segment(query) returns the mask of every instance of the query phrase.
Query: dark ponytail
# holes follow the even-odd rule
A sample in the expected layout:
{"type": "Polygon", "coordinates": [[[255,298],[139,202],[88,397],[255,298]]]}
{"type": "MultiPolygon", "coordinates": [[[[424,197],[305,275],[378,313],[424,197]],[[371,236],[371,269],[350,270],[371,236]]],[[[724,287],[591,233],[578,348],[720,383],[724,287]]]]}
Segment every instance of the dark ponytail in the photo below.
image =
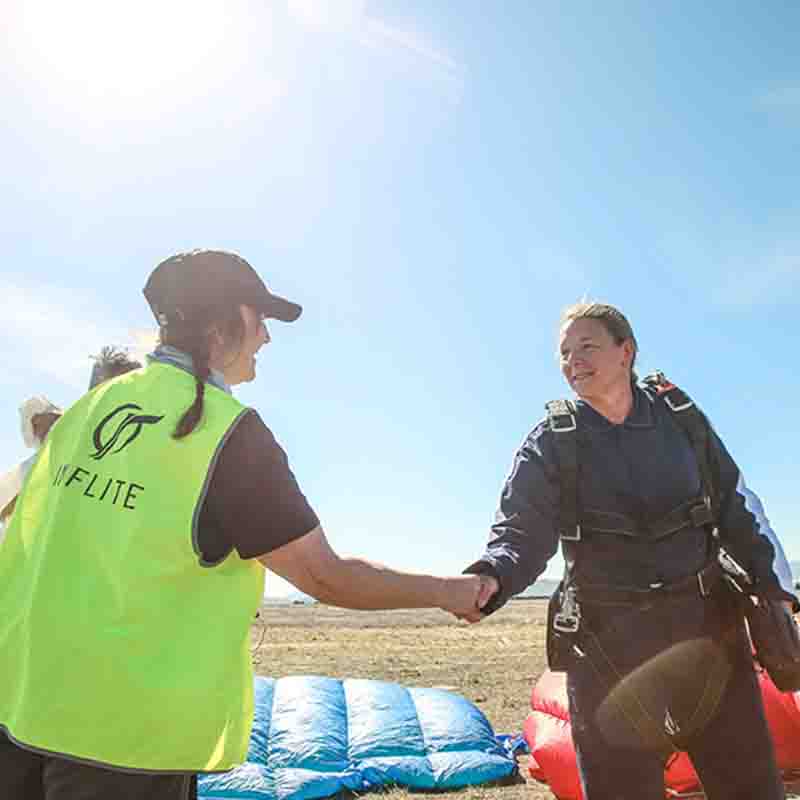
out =
{"type": "Polygon", "coordinates": [[[213,319],[209,318],[193,320],[191,324],[186,323],[179,329],[162,329],[160,340],[162,344],[172,346],[190,355],[193,362],[193,371],[195,379],[195,397],[193,402],[180,418],[172,435],[174,439],[180,439],[190,434],[203,419],[205,386],[211,371],[209,363],[210,356],[211,338],[215,333],[215,329],[221,333],[225,342],[231,347],[240,346],[244,336],[244,325],[239,307],[230,308],[227,314],[215,314],[213,319]]]}
{"type": "Polygon", "coordinates": [[[204,402],[205,384],[210,375],[209,358],[209,345],[207,335],[200,340],[193,342],[192,346],[184,348],[193,359],[193,368],[195,380],[195,398],[192,404],[184,413],[177,424],[172,438],[180,439],[191,433],[202,419],[204,402]]]}

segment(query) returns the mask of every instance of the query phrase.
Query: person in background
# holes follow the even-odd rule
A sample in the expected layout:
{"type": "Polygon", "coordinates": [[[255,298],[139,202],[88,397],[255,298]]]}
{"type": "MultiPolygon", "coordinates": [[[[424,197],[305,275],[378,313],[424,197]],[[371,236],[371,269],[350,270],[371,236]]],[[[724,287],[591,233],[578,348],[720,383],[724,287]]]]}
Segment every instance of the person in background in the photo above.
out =
{"type": "MultiPolygon", "coordinates": [[[[50,428],[63,412],[45,397],[38,395],[27,399],[19,408],[23,440],[26,446],[38,451],[50,428]]],[[[0,476],[0,543],[3,539],[5,528],[14,510],[17,497],[37,455],[36,451],[35,453],[10,470],[0,476]]]]}
{"type": "Polygon", "coordinates": [[[113,346],[104,346],[98,355],[92,357],[94,362],[90,377],[89,391],[102,383],[142,367],[141,363],[131,357],[127,350],[117,348],[113,346]]]}
{"type": "Polygon", "coordinates": [[[177,254],[160,263],[148,278],[143,293],[160,327],[160,343],[142,368],[95,388],[66,411],[47,439],[19,499],[0,560],[0,796],[57,800],[183,800],[194,795],[198,771],[227,771],[245,758],[253,713],[253,679],[249,648],[249,625],[263,598],[265,567],[321,602],[353,609],[439,607],[462,618],[477,612],[492,583],[477,575],[443,577],[403,572],[359,558],[342,557],[334,550],[289,466],[286,454],[259,415],[233,398],[230,387],[255,379],[258,353],[270,340],[268,320],[295,321],[302,307],[270,292],[250,264],[234,253],[214,249],[177,254]]]}
{"type": "Polygon", "coordinates": [[[719,472],[712,488],[686,432],[661,394],[670,384],[638,385],[634,365],[639,347],[627,318],[611,305],[581,302],[565,310],[558,327],[561,373],[576,396],[574,403],[549,404],[549,417],[534,428],[516,453],[484,555],[466,570],[493,580],[491,601],[466,619],[477,622],[537,579],[562,541],[568,571],[549,622],[550,655],[566,673],[572,732],[585,800],[663,800],[665,760],[676,750],[688,751],[709,800],[774,800],[784,797],[740,608],[720,571],[715,533],[754,580],[754,595],[798,607],[779,560],[758,498],[745,489],[739,469],[712,428],[705,434],[719,472]]]}
{"type": "MultiPolygon", "coordinates": [[[[45,396],[35,396],[25,401],[20,408],[20,412],[23,440],[26,446],[38,451],[0,477],[0,542],[2,542],[5,528],[15,507],[17,497],[40,448],[51,428],[63,413],[62,409],[54,405],[45,396]]],[[[111,346],[104,346],[98,355],[91,357],[94,362],[89,384],[90,390],[101,383],[142,366],[138,361],[131,359],[127,352],[111,346]]]]}

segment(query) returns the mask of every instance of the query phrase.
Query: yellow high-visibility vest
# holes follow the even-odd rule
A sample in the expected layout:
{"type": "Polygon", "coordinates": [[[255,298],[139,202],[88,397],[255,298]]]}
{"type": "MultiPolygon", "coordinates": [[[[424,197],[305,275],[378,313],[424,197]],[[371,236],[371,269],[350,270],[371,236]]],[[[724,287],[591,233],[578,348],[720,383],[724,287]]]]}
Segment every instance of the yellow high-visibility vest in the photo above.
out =
{"type": "Polygon", "coordinates": [[[197,550],[196,527],[215,459],[246,407],[213,385],[206,385],[202,421],[192,433],[178,441],[171,437],[178,420],[195,398],[195,378],[172,364],[152,363],[113,380],[82,397],[52,428],[21,493],[0,552],[0,726],[24,746],[101,765],[132,770],[183,772],[226,770],[245,758],[253,713],[249,627],[263,596],[264,568],[255,560],[241,560],[234,550],[218,565],[204,565],[197,550]]]}

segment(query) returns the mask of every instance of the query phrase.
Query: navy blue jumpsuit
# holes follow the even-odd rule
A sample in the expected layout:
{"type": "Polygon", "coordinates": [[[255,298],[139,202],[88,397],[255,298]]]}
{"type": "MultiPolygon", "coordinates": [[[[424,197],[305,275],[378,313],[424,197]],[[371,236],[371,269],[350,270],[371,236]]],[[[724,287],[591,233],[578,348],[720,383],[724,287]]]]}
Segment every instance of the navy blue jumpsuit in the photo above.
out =
{"type": "MultiPolygon", "coordinates": [[[[687,750],[711,800],[770,800],[784,797],[741,616],[728,589],[721,585],[708,597],[686,595],[654,604],[582,606],[582,631],[594,632],[614,666],[614,674],[621,683],[647,685],[647,710],[668,733],[690,732],[704,678],[714,653],[723,654],[728,667],[724,692],[711,719],[688,739],[687,750]]],[[[661,398],[634,386],[634,406],[623,424],[613,424],[583,401],[577,401],[579,509],[619,513],[637,519],[644,529],[701,492],[701,480],[694,450],[661,398]]],[[[535,581],[559,546],[557,528],[560,488],[553,433],[545,420],[534,428],[516,453],[484,555],[465,571],[495,575],[501,585],[500,594],[491,605],[493,610],[535,581]]],[[[586,658],[579,657],[582,632],[578,632],[578,651],[567,671],[571,721],[585,800],[663,800],[664,755],[646,741],[609,692],[608,673],[601,677],[586,658]]],[[[709,533],[701,527],[687,527],[656,542],[588,532],[578,546],[575,584],[640,589],[678,581],[702,570],[712,555],[709,533]]],[[[720,533],[767,597],[795,600],[781,586],[773,568],[774,549],[740,494],[739,470],[717,435],[712,434],[719,453],[720,533]]]]}

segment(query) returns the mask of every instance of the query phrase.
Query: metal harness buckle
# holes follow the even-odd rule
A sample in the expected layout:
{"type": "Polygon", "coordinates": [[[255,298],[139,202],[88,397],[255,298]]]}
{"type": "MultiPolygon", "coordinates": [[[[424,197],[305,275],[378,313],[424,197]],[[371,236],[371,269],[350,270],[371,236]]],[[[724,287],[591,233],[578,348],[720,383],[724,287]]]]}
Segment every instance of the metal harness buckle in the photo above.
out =
{"type": "Polygon", "coordinates": [[[701,527],[710,523],[715,519],[712,511],[711,498],[707,495],[703,497],[702,504],[692,506],[689,510],[689,517],[693,525],[697,527],[701,527]]]}
{"type": "Polygon", "coordinates": [[[580,617],[577,612],[570,614],[558,613],[553,618],[553,628],[559,632],[572,634],[577,632],[580,626],[580,617]]]}
{"type": "Polygon", "coordinates": [[[551,430],[556,433],[566,433],[574,431],[577,429],[576,419],[573,408],[570,402],[561,398],[545,404],[548,414],[551,430]]]}
{"type": "Polygon", "coordinates": [[[567,588],[564,593],[561,608],[553,617],[553,628],[561,633],[573,634],[577,632],[580,626],[580,610],[573,589],[567,588]]]}
{"type": "Polygon", "coordinates": [[[675,390],[670,390],[662,395],[665,402],[673,412],[678,412],[689,409],[694,406],[694,402],[687,397],[686,402],[678,404],[673,402],[669,395],[675,390]]]}
{"type": "Polygon", "coordinates": [[[552,416],[550,420],[551,430],[555,433],[565,433],[575,431],[577,428],[576,420],[574,414],[569,413],[552,416]],[[564,425],[560,422],[565,419],[564,425]]]}
{"type": "Polygon", "coordinates": [[[679,412],[695,406],[692,400],[668,379],[662,371],[658,371],[645,378],[645,383],[655,388],[659,396],[663,398],[668,407],[674,412],[679,412]],[[686,397],[686,402],[681,403],[671,400],[670,395],[675,392],[686,397]]]}
{"type": "Polygon", "coordinates": [[[559,529],[559,537],[561,540],[570,541],[574,542],[581,541],[581,527],[579,523],[574,526],[574,533],[570,533],[564,528],[559,529]]]}

